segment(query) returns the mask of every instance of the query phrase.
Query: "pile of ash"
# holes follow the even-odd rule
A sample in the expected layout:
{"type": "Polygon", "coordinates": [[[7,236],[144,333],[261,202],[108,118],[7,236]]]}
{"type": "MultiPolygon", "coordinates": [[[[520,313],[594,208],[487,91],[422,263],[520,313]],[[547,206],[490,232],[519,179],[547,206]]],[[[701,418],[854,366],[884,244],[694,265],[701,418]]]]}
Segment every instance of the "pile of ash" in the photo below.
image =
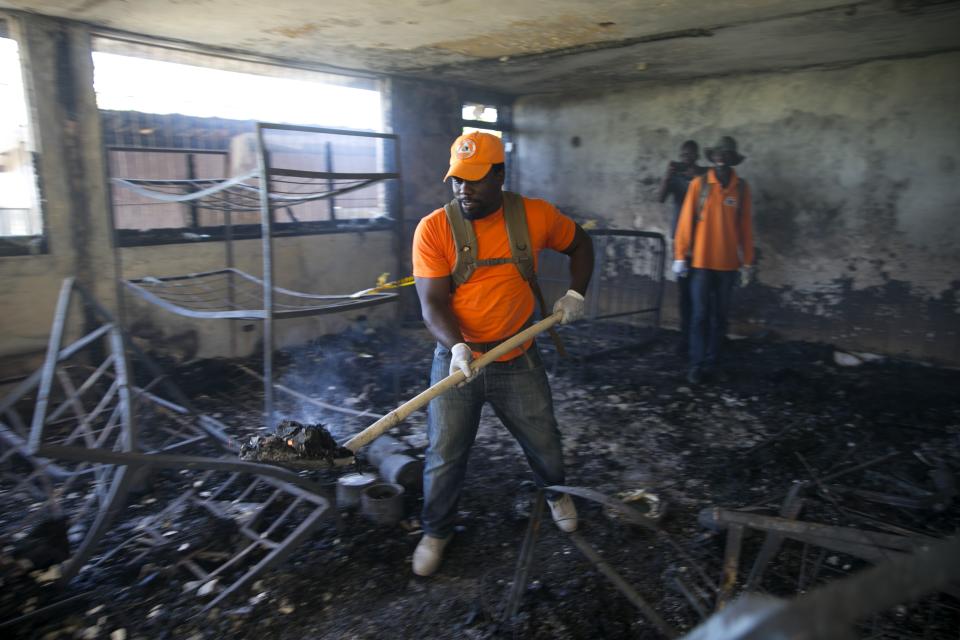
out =
{"type": "Polygon", "coordinates": [[[324,461],[332,464],[335,459],[353,457],[353,452],[339,445],[327,429],[321,424],[305,424],[292,420],[283,420],[277,427],[274,434],[253,436],[241,447],[240,456],[244,461],[286,463],[301,461],[324,461]]]}

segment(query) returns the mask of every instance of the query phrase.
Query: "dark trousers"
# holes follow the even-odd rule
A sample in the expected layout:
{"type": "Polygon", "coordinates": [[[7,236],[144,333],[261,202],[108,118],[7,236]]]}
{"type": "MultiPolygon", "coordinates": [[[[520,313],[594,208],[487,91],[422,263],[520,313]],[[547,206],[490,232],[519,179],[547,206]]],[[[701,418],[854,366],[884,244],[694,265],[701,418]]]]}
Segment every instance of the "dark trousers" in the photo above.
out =
{"type": "Polygon", "coordinates": [[[689,349],[690,333],[690,329],[692,313],[691,277],[687,276],[677,278],[677,285],[678,303],[680,322],[680,327],[684,349],[689,349]]]}
{"type": "MultiPolygon", "coordinates": [[[[538,486],[563,485],[565,480],[561,438],[554,412],[551,392],[543,363],[534,345],[526,354],[505,362],[494,362],[479,372],[474,380],[461,387],[455,387],[429,402],[427,431],[429,442],[425,457],[424,480],[424,500],[421,517],[424,532],[434,537],[444,538],[452,534],[459,499],[467,468],[469,454],[477,434],[483,405],[489,403],[508,431],[516,438],[525,454],[538,486]]],[[[448,376],[451,354],[447,348],[438,344],[435,350],[430,383],[435,384],[448,376]]]]}
{"type": "Polygon", "coordinates": [[[691,269],[689,274],[692,311],[690,330],[690,369],[708,369],[716,366],[719,360],[721,348],[727,329],[729,309],[733,290],[738,271],[720,271],[704,269],[691,269]]]}

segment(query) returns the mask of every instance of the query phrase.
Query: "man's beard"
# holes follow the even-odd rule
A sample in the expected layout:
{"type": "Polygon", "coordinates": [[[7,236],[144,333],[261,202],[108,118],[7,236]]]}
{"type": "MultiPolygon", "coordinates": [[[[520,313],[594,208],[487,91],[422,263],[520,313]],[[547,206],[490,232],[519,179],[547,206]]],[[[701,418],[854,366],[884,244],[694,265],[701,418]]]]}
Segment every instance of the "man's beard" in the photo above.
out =
{"type": "Polygon", "coordinates": [[[495,212],[500,207],[492,207],[492,205],[488,205],[478,208],[474,208],[472,212],[467,210],[468,209],[462,205],[464,204],[458,202],[460,205],[460,209],[465,219],[472,220],[470,221],[481,219],[495,212]]]}

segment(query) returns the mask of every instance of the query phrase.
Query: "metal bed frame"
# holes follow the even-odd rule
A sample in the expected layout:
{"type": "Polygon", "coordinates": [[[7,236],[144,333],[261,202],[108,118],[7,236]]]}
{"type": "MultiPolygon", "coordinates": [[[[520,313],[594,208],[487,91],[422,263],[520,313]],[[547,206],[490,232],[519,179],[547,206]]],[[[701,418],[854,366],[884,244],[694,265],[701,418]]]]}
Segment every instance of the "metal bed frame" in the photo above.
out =
{"type": "MultiPolygon", "coordinates": [[[[268,425],[272,425],[274,412],[273,359],[275,343],[275,320],[317,315],[382,304],[398,298],[396,293],[363,293],[340,295],[315,295],[277,287],[275,283],[273,248],[274,210],[317,200],[328,199],[384,181],[393,181],[396,191],[387,201],[390,217],[398,226],[401,218],[399,137],[392,134],[257,122],[256,127],[257,170],[224,179],[143,179],[128,177],[112,177],[111,184],[159,202],[188,204],[195,220],[197,207],[223,212],[227,263],[225,269],[177,276],[140,278],[123,281],[124,286],[144,300],[173,313],[192,318],[257,320],[263,323],[264,414],[268,425]],[[391,141],[393,154],[378,159],[397,170],[371,173],[304,170],[272,166],[268,136],[272,131],[335,136],[350,136],[391,141]],[[259,211],[262,258],[262,278],[257,278],[234,267],[232,211],[259,211]]],[[[224,153],[215,151],[114,147],[110,150],[167,153],[224,153]]],[[[332,163],[328,148],[327,165],[332,163]]],[[[113,221],[116,234],[116,215],[114,211],[113,221]]],[[[117,273],[122,272],[118,257],[117,273]]]]}
{"type": "MultiPolygon", "coordinates": [[[[129,338],[113,317],[87,292],[70,277],[62,283],[43,367],[19,383],[0,403],[0,460],[13,470],[0,472],[5,497],[4,524],[22,532],[45,518],[65,518],[75,545],[61,565],[58,583],[64,587],[88,564],[97,564],[116,552],[119,546],[98,559],[95,554],[123,511],[131,491],[152,469],[180,469],[178,481],[189,482],[175,502],[162,511],[169,514],[187,501],[214,513],[226,500],[243,498],[248,514],[215,513],[219,518],[232,518],[248,545],[208,573],[188,552],[177,563],[206,583],[215,579],[224,585],[208,607],[213,606],[283,559],[318,526],[331,505],[322,487],[285,469],[237,460],[237,446],[221,422],[194,409],[187,398],[129,338]],[[86,334],[69,344],[64,343],[72,312],[75,321],[85,310],[86,334]],[[197,482],[216,491],[196,492],[197,482]],[[268,517],[268,510],[283,506],[282,513],[268,517]],[[204,456],[183,454],[187,448],[204,456]]],[[[157,548],[169,543],[159,529],[158,516],[140,533],[122,543],[157,548]]]]}
{"type": "MultiPolygon", "coordinates": [[[[587,231],[594,243],[595,253],[594,275],[588,288],[585,320],[581,326],[559,328],[569,355],[579,364],[615,351],[640,348],[655,338],[659,330],[663,293],[666,243],[663,234],[637,230],[594,229],[587,231]]],[[[544,252],[540,258],[538,277],[546,299],[558,299],[569,284],[568,256],[554,252],[544,252]]],[[[541,338],[539,344],[548,353],[554,350],[551,340],[541,338]]]]}

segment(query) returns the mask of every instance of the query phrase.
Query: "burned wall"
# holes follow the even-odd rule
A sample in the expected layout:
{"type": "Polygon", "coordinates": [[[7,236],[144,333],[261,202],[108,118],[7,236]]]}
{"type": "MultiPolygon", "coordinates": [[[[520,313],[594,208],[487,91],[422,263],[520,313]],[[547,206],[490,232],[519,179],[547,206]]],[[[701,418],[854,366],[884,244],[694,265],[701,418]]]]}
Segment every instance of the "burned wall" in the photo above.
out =
{"type": "MultiPolygon", "coordinates": [[[[464,126],[484,126],[480,121],[466,121],[462,119],[462,107],[467,103],[494,105],[498,108],[497,127],[504,132],[504,140],[510,141],[512,97],[498,92],[441,82],[395,77],[387,80],[387,111],[392,132],[400,136],[403,179],[402,189],[403,229],[398,249],[405,276],[412,274],[411,252],[413,235],[417,225],[421,219],[450,200],[452,196],[450,185],[444,182],[443,178],[448,167],[450,145],[461,134],[464,126]]],[[[406,321],[420,322],[420,303],[412,286],[401,290],[401,311],[406,321]]],[[[513,173],[507,179],[509,188],[513,173]]]]}
{"type": "MultiPolygon", "coordinates": [[[[0,256],[0,303],[2,310],[0,341],[0,377],[29,373],[42,361],[62,279],[71,275],[108,307],[115,308],[115,280],[108,219],[104,213],[107,201],[103,175],[99,118],[95,103],[89,33],[83,26],[25,13],[11,21],[19,46],[24,79],[34,120],[32,134],[35,139],[37,169],[47,250],[33,255],[0,256]]],[[[67,325],[67,340],[80,336],[84,327],[67,325]]]]}
{"type": "MultiPolygon", "coordinates": [[[[442,180],[448,164],[450,143],[460,133],[463,98],[460,90],[453,85],[401,78],[391,78],[388,83],[388,104],[389,124],[393,132],[401,138],[401,170],[403,174],[402,208],[403,212],[403,230],[399,242],[398,250],[406,272],[400,275],[405,276],[412,274],[411,247],[413,234],[420,219],[450,200],[450,188],[442,180]]],[[[419,304],[411,286],[402,290],[401,301],[403,317],[411,320],[420,318],[419,304]]]]}
{"type": "Polygon", "coordinates": [[[401,138],[404,218],[415,224],[421,218],[449,200],[449,187],[442,181],[448,162],[450,144],[459,133],[462,96],[457,88],[445,83],[435,83],[409,79],[394,78],[389,81],[389,117],[391,130],[401,138]]]}
{"type": "MultiPolygon", "coordinates": [[[[960,160],[960,120],[956,116],[960,86],[955,80],[960,54],[949,54],[867,63],[846,68],[711,79],[686,84],[642,85],[585,97],[534,96],[518,100],[515,111],[522,191],[551,199],[568,212],[614,227],[670,232],[673,206],[655,202],[658,184],[668,160],[675,159],[680,144],[689,137],[708,147],[722,134],[736,137],[747,160],[738,170],[753,186],[756,242],[759,250],[759,283],[738,293],[733,330],[743,333],[770,330],[784,336],[825,341],[851,349],[879,352],[955,364],[960,363],[960,228],[954,223],[960,208],[960,191],[955,188],[960,160]]],[[[675,306],[668,303],[665,310],[668,319],[675,306]]]]}

